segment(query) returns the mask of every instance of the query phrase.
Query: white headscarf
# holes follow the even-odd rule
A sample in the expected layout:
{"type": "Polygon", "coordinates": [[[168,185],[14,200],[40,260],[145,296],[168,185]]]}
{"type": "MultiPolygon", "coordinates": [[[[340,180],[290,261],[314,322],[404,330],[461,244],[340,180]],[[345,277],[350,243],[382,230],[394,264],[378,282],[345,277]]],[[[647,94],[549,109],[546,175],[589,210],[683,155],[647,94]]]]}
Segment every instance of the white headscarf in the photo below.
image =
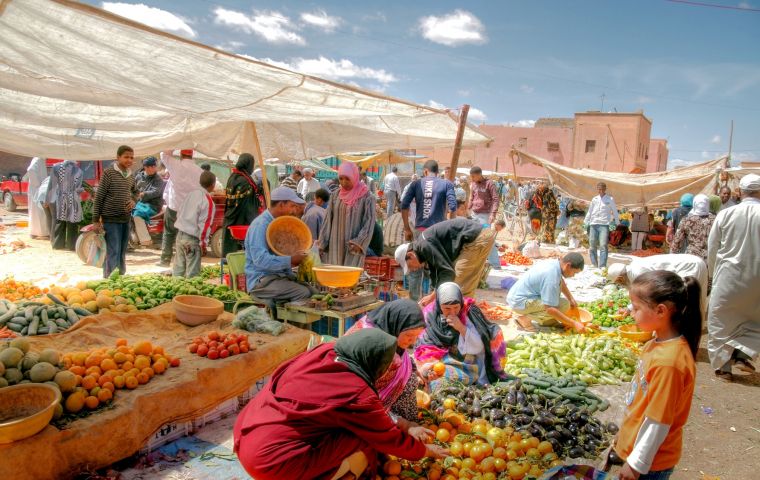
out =
{"type": "Polygon", "coordinates": [[[690,216],[693,215],[703,217],[709,215],[709,197],[703,194],[699,194],[694,197],[692,207],[688,215],[690,216]]]}

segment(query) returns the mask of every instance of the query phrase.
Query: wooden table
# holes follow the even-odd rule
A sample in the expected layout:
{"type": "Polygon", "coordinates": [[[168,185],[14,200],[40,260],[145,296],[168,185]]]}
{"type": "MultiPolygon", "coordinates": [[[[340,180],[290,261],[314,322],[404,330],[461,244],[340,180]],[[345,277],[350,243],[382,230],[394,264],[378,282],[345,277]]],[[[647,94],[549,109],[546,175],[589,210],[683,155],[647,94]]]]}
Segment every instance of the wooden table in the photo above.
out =
{"type": "Polygon", "coordinates": [[[291,302],[277,307],[277,317],[285,323],[289,322],[308,325],[325,317],[338,320],[338,337],[342,336],[345,332],[345,322],[346,318],[357,317],[362,315],[379,307],[385,303],[379,300],[369,304],[344,311],[339,311],[330,309],[326,310],[319,310],[306,306],[306,300],[295,302],[291,302]]]}

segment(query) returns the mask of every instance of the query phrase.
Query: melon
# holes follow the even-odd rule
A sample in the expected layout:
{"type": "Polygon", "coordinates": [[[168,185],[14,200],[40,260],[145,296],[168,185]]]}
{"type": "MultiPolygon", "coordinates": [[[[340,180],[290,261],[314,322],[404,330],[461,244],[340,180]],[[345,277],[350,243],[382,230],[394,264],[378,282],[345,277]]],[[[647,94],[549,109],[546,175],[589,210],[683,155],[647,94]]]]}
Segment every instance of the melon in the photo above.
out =
{"type": "Polygon", "coordinates": [[[96,299],[96,303],[99,309],[100,308],[107,308],[111,305],[113,304],[113,300],[111,297],[104,295],[99,295],[96,299]]]}
{"type": "Polygon", "coordinates": [[[69,371],[61,371],[55,374],[54,380],[62,392],[69,392],[74,391],[77,385],[77,380],[75,374],[69,371]]]}
{"type": "Polygon", "coordinates": [[[58,351],[53,349],[44,349],[39,355],[39,362],[46,362],[55,366],[59,364],[60,360],[60,356],[58,351]]]}
{"type": "Polygon", "coordinates": [[[30,380],[36,383],[42,383],[53,379],[57,373],[57,369],[52,364],[45,362],[40,362],[33,366],[30,372],[30,380]]]}
{"type": "Polygon", "coordinates": [[[18,366],[22,361],[24,356],[24,352],[18,348],[14,347],[10,347],[0,352],[0,360],[6,367],[10,368],[14,368],[18,366]]]}
{"type": "Polygon", "coordinates": [[[8,386],[9,384],[8,382],[4,377],[0,376],[0,388],[2,388],[8,386]]]}
{"type": "Polygon", "coordinates": [[[96,294],[94,290],[90,289],[86,289],[81,292],[81,296],[82,298],[85,302],[94,301],[96,298],[96,294]]]}
{"type": "Polygon", "coordinates": [[[98,309],[98,306],[96,301],[94,300],[90,300],[92,301],[87,301],[87,302],[84,306],[87,310],[93,313],[97,313],[98,309]]]}
{"type": "Polygon", "coordinates": [[[30,349],[31,344],[28,339],[21,337],[12,339],[10,343],[10,347],[14,347],[20,350],[24,353],[27,353],[30,349]]]}
{"type": "Polygon", "coordinates": [[[23,360],[21,364],[21,370],[30,370],[36,364],[40,361],[38,353],[30,352],[25,355],[23,360]]]}
{"type": "Polygon", "coordinates": [[[0,377],[2,377],[4,375],[5,371],[5,365],[0,360],[0,377]]]}
{"type": "Polygon", "coordinates": [[[4,376],[7,381],[10,385],[16,384],[20,382],[24,379],[22,372],[16,368],[8,368],[5,373],[4,376]]]}

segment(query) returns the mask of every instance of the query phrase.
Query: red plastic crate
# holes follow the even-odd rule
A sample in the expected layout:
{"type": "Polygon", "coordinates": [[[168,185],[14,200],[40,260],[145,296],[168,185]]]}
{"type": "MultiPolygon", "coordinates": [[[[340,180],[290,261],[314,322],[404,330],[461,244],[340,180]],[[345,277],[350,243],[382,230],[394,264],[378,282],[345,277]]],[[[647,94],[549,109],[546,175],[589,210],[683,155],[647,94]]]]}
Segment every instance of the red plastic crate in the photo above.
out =
{"type": "Polygon", "coordinates": [[[393,265],[396,261],[391,257],[366,257],[364,266],[365,270],[369,276],[377,278],[382,281],[389,281],[393,280],[395,267],[393,265]]]}

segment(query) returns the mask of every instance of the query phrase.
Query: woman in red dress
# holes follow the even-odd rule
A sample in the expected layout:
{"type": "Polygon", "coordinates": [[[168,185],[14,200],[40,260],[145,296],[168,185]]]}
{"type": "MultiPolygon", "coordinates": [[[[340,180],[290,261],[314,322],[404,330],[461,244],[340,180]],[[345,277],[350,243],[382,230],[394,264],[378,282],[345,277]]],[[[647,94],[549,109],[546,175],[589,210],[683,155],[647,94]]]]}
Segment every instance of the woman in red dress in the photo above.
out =
{"type": "Polygon", "coordinates": [[[447,454],[446,450],[431,444],[427,445],[422,441],[432,432],[422,429],[406,432],[397,426],[387,413],[374,387],[374,383],[390,366],[396,352],[397,338],[375,328],[362,330],[353,335],[341,337],[336,343],[322,345],[283,364],[273,373],[270,382],[239,415],[234,428],[234,448],[244,468],[257,480],[358,478],[366,466],[373,465],[376,451],[416,461],[425,456],[440,458],[447,454]]]}

